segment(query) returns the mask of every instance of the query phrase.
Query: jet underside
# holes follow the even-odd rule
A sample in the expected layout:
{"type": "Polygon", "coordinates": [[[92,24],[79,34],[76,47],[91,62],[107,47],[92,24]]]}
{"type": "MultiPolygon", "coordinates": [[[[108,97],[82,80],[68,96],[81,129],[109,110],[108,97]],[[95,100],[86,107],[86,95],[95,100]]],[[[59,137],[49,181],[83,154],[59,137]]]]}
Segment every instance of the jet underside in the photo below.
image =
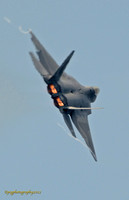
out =
{"type": "Polygon", "coordinates": [[[35,67],[39,73],[40,73],[44,80],[47,85],[47,90],[54,102],[55,106],[59,109],[63,116],[64,120],[70,131],[73,136],[76,137],[75,130],[74,132],[73,123],[82,136],[90,150],[91,153],[96,161],[97,161],[96,155],[90,131],[88,120],[88,115],[91,114],[91,103],[95,101],[97,94],[99,90],[98,88],[90,87],[85,87],[83,86],[76,80],[71,76],[64,72],[65,69],[70,60],[73,55],[74,51],[72,51],[62,64],[60,67],[43,46],[32,32],[30,32],[32,37],[32,40],[37,50],[37,52],[39,59],[31,52],[30,55],[34,64],[35,67]]]}

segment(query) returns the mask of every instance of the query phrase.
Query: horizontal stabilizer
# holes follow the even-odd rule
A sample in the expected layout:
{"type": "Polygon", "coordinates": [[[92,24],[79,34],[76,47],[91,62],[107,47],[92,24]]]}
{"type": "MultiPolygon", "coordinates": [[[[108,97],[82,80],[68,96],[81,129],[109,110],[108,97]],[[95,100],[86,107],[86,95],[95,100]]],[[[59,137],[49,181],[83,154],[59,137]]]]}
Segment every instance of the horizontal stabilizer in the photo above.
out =
{"type": "Polygon", "coordinates": [[[76,138],[76,136],[71,122],[69,115],[65,113],[63,113],[63,117],[65,122],[69,129],[72,135],[72,136],[76,138]]]}
{"type": "Polygon", "coordinates": [[[74,52],[73,50],[70,54],[65,60],[62,64],[57,70],[54,75],[53,75],[49,81],[51,82],[55,81],[55,82],[59,81],[59,80],[63,73],[66,67],[74,53],[74,52]]]}

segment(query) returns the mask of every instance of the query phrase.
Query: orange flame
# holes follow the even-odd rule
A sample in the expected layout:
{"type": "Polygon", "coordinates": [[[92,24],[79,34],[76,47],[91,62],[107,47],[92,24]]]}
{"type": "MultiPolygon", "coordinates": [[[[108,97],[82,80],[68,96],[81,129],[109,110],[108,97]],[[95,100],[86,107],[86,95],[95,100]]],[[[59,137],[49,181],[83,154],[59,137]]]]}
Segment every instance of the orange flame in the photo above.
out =
{"type": "Polygon", "coordinates": [[[56,100],[58,104],[58,106],[64,106],[64,105],[60,98],[58,97],[57,96],[56,100]]]}
{"type": "Polygon", "coordinates": [[[49,86],[51,90],[52,94],[56,94],[57,92],[57,91],[54,85],[53,84],[49,85],[49,86]]]}

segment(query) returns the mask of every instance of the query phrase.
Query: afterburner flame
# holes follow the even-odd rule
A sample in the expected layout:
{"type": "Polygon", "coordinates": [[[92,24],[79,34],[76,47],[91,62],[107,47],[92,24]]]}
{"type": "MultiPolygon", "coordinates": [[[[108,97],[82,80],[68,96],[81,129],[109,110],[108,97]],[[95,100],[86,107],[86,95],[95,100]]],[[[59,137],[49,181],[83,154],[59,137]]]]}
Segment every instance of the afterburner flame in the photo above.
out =
{"type": "Polygon", "coordinates": [[[58,97],[57,96],[56,100],[59,107],[61,106],[65,106],[64,105],[60,98],[58,97]]]}
{"type": "Polygon", "coordinates": [[[51,94],[57,94],[57,91],[54,85],[52,84],[51,83],[48,87],[48,92],[51,94]]]}

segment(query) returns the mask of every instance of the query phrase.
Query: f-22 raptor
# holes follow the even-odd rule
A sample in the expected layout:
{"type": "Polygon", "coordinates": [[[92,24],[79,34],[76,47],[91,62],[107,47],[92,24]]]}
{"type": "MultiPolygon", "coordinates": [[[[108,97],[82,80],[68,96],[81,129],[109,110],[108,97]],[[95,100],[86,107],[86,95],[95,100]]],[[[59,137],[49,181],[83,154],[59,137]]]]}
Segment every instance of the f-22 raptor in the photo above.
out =
{"type": "Polygon", "coordinates": [[[31,52],[29,52],[35,67],[39,73],[40,73],[44,80],[47,85],[47,88],[48,92],[53,100],[55,105],[59,110],[63,116],[64,120],[70,131],[72,135],[72,136],[76,138],[75,132],[73,128],[72,122],[78,130],[84,139],[86,143],[89,148],[91,153],[95,160],[96,161],[98,160],[97,159],[92,139],[88,122],[88,115],[91,114],[91,109],[97,109],[95,108],[91,108],[91,104],[95,101],[97,96],[99,92],[99,88],[97,87],[87,87],[82,85],[76,80],[71,76],[70,76],[64,72],[65,69],[70,60],[74,53],[74,51],[72,51],[69,55],[60,66],[59,66],[43,46],[36,37],[31,30],[31,33],[30,31],[32,41],[34,44],[37,50],[37,52],[39,59],[31,52]]]}

